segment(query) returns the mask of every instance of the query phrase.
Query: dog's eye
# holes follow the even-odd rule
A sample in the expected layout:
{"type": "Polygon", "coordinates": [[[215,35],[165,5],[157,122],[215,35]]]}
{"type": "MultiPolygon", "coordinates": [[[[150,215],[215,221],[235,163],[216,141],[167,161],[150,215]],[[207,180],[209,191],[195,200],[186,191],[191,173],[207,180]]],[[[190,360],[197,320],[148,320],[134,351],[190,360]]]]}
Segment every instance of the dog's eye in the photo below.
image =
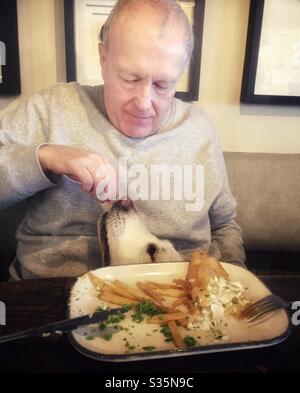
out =
{"type": "Polygon", "coordinates": [[[149,243],[147,247],[147,252],[151,258],[152,261],[154,261],[155,254],[156,254],[158,249],[156,245],[152,243],[149,243]]]}

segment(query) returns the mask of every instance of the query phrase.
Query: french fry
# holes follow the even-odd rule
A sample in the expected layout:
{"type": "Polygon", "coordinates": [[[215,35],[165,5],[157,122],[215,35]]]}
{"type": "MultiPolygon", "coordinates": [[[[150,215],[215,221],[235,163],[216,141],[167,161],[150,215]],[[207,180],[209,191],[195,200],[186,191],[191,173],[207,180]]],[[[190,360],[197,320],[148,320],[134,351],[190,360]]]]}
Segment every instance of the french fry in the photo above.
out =
{"type": "Polygon", "coordinates": [[[146,284],[150,287],[154,289],[160,288],[163,289],[177,289],[181,290],[182,288],[180,286],[171,284],[165,284],[157,283],[149,281],[147,281],[146,284]]]}
{"type": "Polygon", "coordinates": [[[140,282],[137,282],[136,286],[144,292],[152,299],[155,301],[160,304],[164,301],[164,298],[160,295],[156,293],[156,291],[149,287],[145,284],[140,282]]]}
{"type": "Polygon", "coordinates": [[[185,306],[187,302],[187,298],[185,297],[181,297],[177,299],[176,299],[172,304],[171,306],[175,308],[176,307],[178,307],[185,304],[185,306]]]}
{"type": "Polygon", "coordinates": [[[186,280],[185,279],[175,278],[172,280],[177,286],[184,286],[186,284],[186,280]]]}
{"type": "Polygon", "coordinates": [[[177,321],[178,324],[186,328],[188,324],[189,319],[188,318],[187,316],[186,318],[178,320],[177,321]]]}
{"type": "Polygon", "coordinates": [[[101,289],[101,293],[104,292],[106,292],[113,293],[113,291],[111,287],[110,283],[106,282],[101,289]]]}
{"type": "Polygon", "coordinates": [[[102,289],[102,288],[106,283],[106,282],[92,273],[90,272],[88,272],[88,277],[95,289],[98,290],[102,289]]]}
{"type": "Polygon", "coordinates": [[[132,300],[140,300],[137,297],[132,295],[132,294],[118,286],[113,282],[109,284],[113,292],[118,295],[123,297],[128,298],[132,300]]]}
{"type": "Polygon", "coordinates": [[[176,285],[177,286],[181,289],[182,289],[186,292],[188,292],[189,288],[188,282],[186,280],[180,279],[173,279],[173,281],[176,285]]]}
{"type": "Polygon", "coordinates": [[[178,313],[185,312],[174,307],[170,306],[171,307],[166,307],[166,310],[164,310],[164,313],[169,314],[174,313],[178,313]]]}
{"type": "Polygon", "coordinates": [[[161,314],[153,316],[147,319],[147,323],[160,324],[164,324],[170,321],[180,320],[185,318],[188,317],[188,313],[186,312],[175,312],[173,313],[161,314]]]}
{"type": "Polygon", "coordinates": [[[161,302],[157,302],[153,299],[149,298],[150,303],[151,302],[157,307],[164,313],[168,313],[172,311],[170,307],[164,306],[161,302]]]}
{"type": "Polygon", "coordinates": [[[185,348],[186,346],[182,338],[179,330],[174,320],[170,321],[167,324],[171,332],[172,337],[175,345],[177,348],[185,348]]]}
{"type": "Polygon", "coordinates": [[[130,294],[136,298],[136,300],[140,300],[143,298],[145,298],[145,295],[136,289],[129,286],[122,282],[118,280],[115,280],[114,283],[117,286],[125,291],[126,291],[130,294]]]}
{"type": "Polygon", "coordinates": [[[193,315],[197,312],[197,307],[193,304],[191,300],[188,300],[186,304],[190,314],[193,315]]]}
{"type": "Polygon", "coordinates": [[[98,295],[98,298],[104,301],[117,305],[121,305],[128,304],[137,303],[137,301],[134,301],[131,299],[117,295],[113,293],[107,292],[102,292],[102,293],[98,295]]]}
{"type": "Polygon", "coordinates": [[[186,294],[183,290],[179,289],[167,288],[159,288],[155,290],[157,291],[156,292],[164,296],[178,298],[187,296],[186,295],[186,294]]]}

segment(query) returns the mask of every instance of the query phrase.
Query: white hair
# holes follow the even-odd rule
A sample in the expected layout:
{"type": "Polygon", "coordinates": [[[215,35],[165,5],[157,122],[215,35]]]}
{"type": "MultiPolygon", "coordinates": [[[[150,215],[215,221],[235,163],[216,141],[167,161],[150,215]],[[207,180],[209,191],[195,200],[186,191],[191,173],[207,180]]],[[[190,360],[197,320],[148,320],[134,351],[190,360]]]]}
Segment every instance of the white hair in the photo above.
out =
{"type": "Polygon", "coordinates": [[[194,37],[192,28],[188,19],[182,8],[173,0],[143,0],[141,3],[141,0],[118,0],[102,28],[100,34],[100,40],[104,46],[108,47],[110,33],[115,25],[119,22],[124,15],[132,14],[133,12],[137,12],[146,7],[150,8],[153,11],[160,14],[163,18],[163,28],[168,28],[168,22],[176,20],[176,26],[182,28],[185,33],[185,37],[184,43],[186,50],[188,61],[190,58],[193,50],[194,42],[194,37]]]}

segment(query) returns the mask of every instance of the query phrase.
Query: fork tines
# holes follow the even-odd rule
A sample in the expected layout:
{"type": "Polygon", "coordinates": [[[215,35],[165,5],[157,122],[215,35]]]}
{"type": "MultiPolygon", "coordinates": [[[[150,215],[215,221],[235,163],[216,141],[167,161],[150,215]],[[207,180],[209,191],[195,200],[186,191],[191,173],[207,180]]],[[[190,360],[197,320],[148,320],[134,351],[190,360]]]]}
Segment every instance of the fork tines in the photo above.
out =
{"type": "Polygon", "coordinates": [[[242,313],[243,317],[245,318],[250,322],[255,322],[267,316],[272,312],[283,308],[287,308],[287,304],[279,296],[271,294],[261,299],[247,307],[242,313]]]}

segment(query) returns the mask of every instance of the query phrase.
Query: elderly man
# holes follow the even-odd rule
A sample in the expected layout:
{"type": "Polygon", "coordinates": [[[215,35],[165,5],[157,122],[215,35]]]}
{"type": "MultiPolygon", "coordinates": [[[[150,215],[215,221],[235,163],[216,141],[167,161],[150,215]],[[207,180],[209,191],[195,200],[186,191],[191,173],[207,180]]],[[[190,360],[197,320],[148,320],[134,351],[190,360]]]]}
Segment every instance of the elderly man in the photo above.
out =
{"type": "MultiPolygon", "coordinates": [[[[180,198],[153,198],[150,189],[147,198],[136,198],[134,203],[149,231],[158,237],[168,239],[183,257],[189,257],[192,250],[200,248],[225,261],[244,265],[244,255],[240,230],[235,221],[235,202],[229,188],[222,154],[215,131],[203,110],[195,104],[188,104],[174,98],[177,83],[189,61],[193,44],[192,30],[184,13],[174,0],[119,0],[102,30],[102,42],[99,47],[104,85],[95,87],[81,86],[77,83],[59,84],[33,96],[2,121],[0,132],[0,177],[1,181],[0,204],[3,208],[28,197],[28,212],[17,233],[18,242],[17,257],[9,272],[16,279],[21,278],[78,275],[99,265],[99,249],[96,231],[96,220],[103,212],[103,205],[95,198],[111,199],[108,188],[121,175],[118,171],[120,158],[130,167],[141,166],[149,170],[155,166],[163,165],[169,168],[199,168],[200,178],[193,171],[188,174],[192,184],[183,183],[203,196],[200,204],[187,203],[185,191],[180,198]],[[114,168],[116,176],[106,168],[114,168]],[[201,190],[197,181],[202,178],[201,190]]],[[[121,197],[117,186],[115,198],[121,197]]]]}

